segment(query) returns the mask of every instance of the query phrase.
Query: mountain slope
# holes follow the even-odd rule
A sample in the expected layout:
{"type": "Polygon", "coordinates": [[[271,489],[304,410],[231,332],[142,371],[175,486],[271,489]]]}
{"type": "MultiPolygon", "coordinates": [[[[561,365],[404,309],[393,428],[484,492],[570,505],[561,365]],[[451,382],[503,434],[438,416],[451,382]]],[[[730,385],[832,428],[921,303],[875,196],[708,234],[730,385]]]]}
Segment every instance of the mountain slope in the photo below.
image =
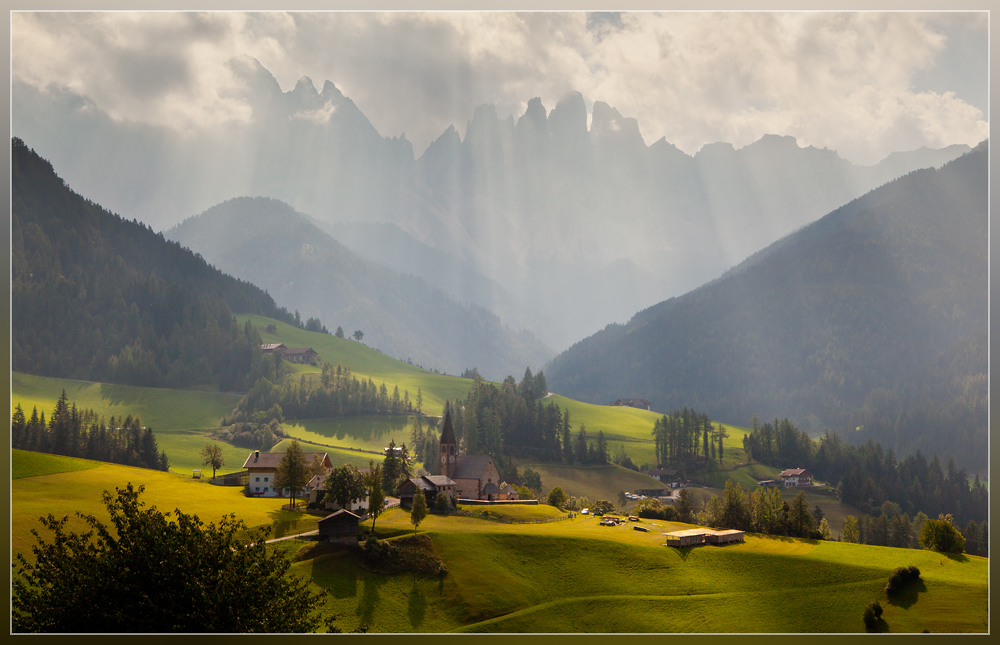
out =
{"type": "MultiPolygon", "coordinates": [[[[551,389],[582,400],[603,403],[622,396],[647,398],[659,410],[688,405],[715,418],[745,425],[755,413],[762,419],[786,416],[810,431],[850,428],[865,400],[876,388],[894,389],[902,378],[915,377],[938,357],[985,331],[987,324],[987,148],[985,144],[938,170],[919,170],[867,194],[755,255],[720,279],[636,314],[627,325],[612,325],[555,358],[545,370],[551,389]]],[[[979,463],[985,444],[985,424],[967,428],[975,440],[962,450],[979,463]]],[[[985,366],[965,361],[957,378],[974,377],[985,366]]],[[[932,428],[931,433],[957,430],[946,427],[932,428]]]]}
{"type": "MultiPolygon", "coordinates": [[[[635,311],[703,284],[761,248],[894,177],[914,169],[943,163],[969,149],[965,146],[895,153],[876,166],[859,167],[826,149],[800,148],[793,138],[769,135],[740,150],[725,142],[707,145],[695,155],[687,155],[663,139],[646,146],[637,122],[600,100],[589,111],[583,95],[572,92],[550,109],[531,98],[523,115],[500,115],[492,105],[477,106],[463,133],[451,126],[417,158],[406,137],[382,137],[354,102],[329,81],[318,87],[305,77],[284,93],[269,71],[250,57],[229,63],[241,83],[238,97],[253,115],[248,123],[222,122],[208,131],[180,136],[163,128],[115,121],[69,89],[37,89],[16,81],[12,87],[13,126],[66,171],[68,180],[102,203],[163,230],[192,214],[239,195],[271,196],[326,222],[390,223],[425,245],[499,283],[521,307],[510,309],[501,298],[488,307],[513,326],[523,320],[546,345],[560,349],[613,321],[623,321],[635,311]]],[[[481,304],[478,281],[444,287],[454,298],[481,304]]],[[[429,277],[435,272],[414,266],[404,271],[429,277]]],[[[400,264],[421,261],[403,256],[400,264]]]]}
{"type": "Polygon", "coordinates": [[[224,389],[245,389],[255,359],[253,342],[236,323],[232,311],[256,313],[289,321],[293,318],[260,289],[210,268],[201,258],[137,222],[124,220],[70,190],[51,166],[16,137],[12,142],[11,261],[12,369],[41,375],[100,380],[139,385],[190,385],[214,382],[224,389]]]}
{"type": "Polygon", "coordinates": [[[358,257],[285,203],[266,198],[236,198],[216,206],[168,231],[168,236],[192,248],[224,270],[267,288],[280,301],[303,311],[308,316],[319,316],[331,329],[340,325],[349,336],[355,330],[363,330],[365,342],[389,355],[454,374],[475,366],[485,376],[501,381],[506,375],[523,373],[525,366],[541,364],[553,354],[528,333],[514,333],[489,311],[476,305],[463,305],[414,275],[397,272],[358,257]]]}

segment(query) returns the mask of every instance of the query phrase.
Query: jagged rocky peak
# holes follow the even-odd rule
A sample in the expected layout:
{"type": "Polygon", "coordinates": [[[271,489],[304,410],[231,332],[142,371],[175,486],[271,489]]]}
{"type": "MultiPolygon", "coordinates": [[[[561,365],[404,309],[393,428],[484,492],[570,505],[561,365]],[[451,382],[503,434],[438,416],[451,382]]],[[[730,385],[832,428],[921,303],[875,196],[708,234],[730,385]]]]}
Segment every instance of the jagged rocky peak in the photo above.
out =
{"type": "Polygon", "coordinates": [[[593,106],[591,127],[590,132],[592,137],[596,139],[608,139],[625,141],[645,145],[640,133],[637,119],[623,117],[617,109],[602,101],[596,101],[593,106]]]}
{"type": "Polygon", "coordinates": [[[534,97],[528,101],[527,107],[525,112],[518,120],[516,126],[518,130],[525,128],[532,128],[540,130],[544,130],[547,124],[547,113],[539,97],[534,97]]]}
{"type": "Polygon", "coordinates": [[[549,115],[550,130],[554,138],[562,138],[575,139],[587,137],[587,113],[583,95],[579,92],[575,91],[568,94],[558,102],[549,115]]]}

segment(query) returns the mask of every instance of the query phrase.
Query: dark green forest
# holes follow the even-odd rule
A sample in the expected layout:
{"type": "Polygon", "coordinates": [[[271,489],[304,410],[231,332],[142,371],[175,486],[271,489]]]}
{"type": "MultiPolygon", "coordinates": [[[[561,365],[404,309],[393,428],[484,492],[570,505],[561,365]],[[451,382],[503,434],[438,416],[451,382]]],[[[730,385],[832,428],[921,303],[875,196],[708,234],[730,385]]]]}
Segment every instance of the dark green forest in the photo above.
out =
{"type": "Polygon", "coordinates": [[[128,221],[71,191],[50,165],[16,137],[12,141],[11,263],[12,369],[34,374],[146,386],[178,387],[212,383],[223,390],[245,390],[267,371],[259,351],[260,338],[252,328],[238,325],[232,312],[260,314],[301,326],[298,316],[278,307],[265,291],[219,272],[199,256],[135,221],[128,221]]]}
{"type": "Polygon", "coordinates": [[[712,419],[743,425],[755,413],[761,418],[787,417],[814,436],[828,429],[839,430],[851,443],[875,439],[897,451],[935,453],[977,470],[986,467],[986,342],[988,287],[987,143],[939,169],[918,170],[868,193],[753,256],[710,284],[637,313],[626,325],[613,325],[573,346],[545,367],[552,387],[563,395],[601,404],[624,395],[649,399],[655,409],[666,410],[685,405],[705,411],[712,419]]]}
{"type": "Polygon", "coordinates": [[[145,468],[168,471],[169,463],[165,452],[159,450],[153,429],[143,426],[140,417],[112,417],[106,421],[90,409],[78,409],[75,403],[70,403],[64,390],[46,422],[44,411],[40,413],[34,408],[28,417],[18,403],[11,419],[11,448],[83,458],[145,468]]]}

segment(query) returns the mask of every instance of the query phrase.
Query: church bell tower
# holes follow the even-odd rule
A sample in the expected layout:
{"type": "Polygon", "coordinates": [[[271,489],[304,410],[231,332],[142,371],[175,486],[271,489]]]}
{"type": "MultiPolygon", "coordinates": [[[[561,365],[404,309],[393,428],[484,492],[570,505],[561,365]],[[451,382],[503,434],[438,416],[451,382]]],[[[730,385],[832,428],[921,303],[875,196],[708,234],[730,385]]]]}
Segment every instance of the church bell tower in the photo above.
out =
{"type": "Polygon", "coordinates": [[[440,474],[452,478],[456,472],[457,462],[457,447],[450,414],[448,410],[445,417],[440,443],[440,474]]]}

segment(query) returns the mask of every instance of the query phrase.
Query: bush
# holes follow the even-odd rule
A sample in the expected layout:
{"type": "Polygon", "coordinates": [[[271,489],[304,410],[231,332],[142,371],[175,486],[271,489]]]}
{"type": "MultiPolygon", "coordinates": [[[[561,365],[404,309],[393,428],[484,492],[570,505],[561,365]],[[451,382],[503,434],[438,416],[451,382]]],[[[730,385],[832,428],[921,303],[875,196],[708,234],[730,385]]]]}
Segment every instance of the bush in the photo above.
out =
{"type": "Polygon", "coordinates": [[[929,519],[924,522],[919,538],[920,544],[926,548],[938,552],[959,554],[964,552],[965,538],[954,526],[952,516],[940,514],[937,520],[929,519]]]}
{"type": "Polygon", "coordinates": [[[863,621],[867,632],[881,631],[881,618],[883,610],[879,602],[876,600],[867,606],[863,613],[863,621]]]}
{"type": "Polygon", "coordinates": [[[567,501],[567,496],[561,488],[557,486],[550,491],[547,497],[547,503],[552,506],[559,507],[567,501]]]}
{"type": "Polygon", "coordinates": [[[911,564],[909,567],[900,567],[895,569],[890,576],[885,588],[885,592],[889,595],[895,594],[904,588],[920,579],[920,570],[911,564]]]}

